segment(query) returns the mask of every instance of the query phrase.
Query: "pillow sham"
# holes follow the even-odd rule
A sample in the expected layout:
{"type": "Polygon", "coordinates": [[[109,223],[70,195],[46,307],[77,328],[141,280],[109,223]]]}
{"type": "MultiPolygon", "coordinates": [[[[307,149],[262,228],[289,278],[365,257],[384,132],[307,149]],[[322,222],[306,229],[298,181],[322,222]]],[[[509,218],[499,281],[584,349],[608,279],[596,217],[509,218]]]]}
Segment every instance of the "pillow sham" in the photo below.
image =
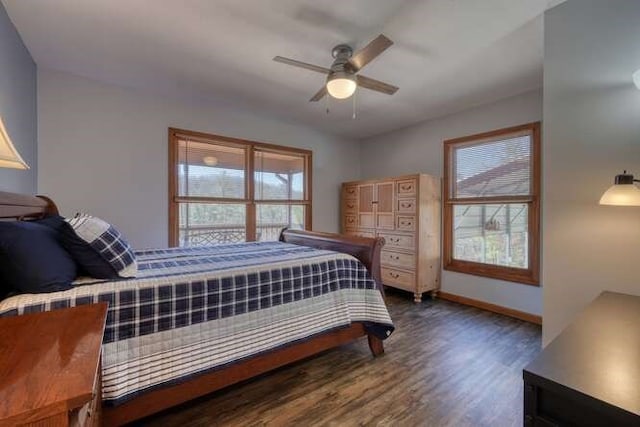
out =
{"type": "MultiPolygon", "coordinates": [[[[99,218],[83,214],[78,214],[73,218],[65,220],[77,238],[85,242],[92,251],[99,256],[110,265],[119,277],[126,278],[135,277],[137,273],[137,262],[133,251],[121,234],[115,227],[99,218]]],[[[69,229],[65,227],[61,228],[62,233],[67,235],[63,237],[63,242],[73,237],[68,235],[69,229]]]]}
{"type": "Polygon", "coordinates": [[[58,241],[71,256],[76,263],[78,268],[78,274],[92,277],[98,279],[119,279],[118,273],[107,260],[106,260],[85,241],[78,237],[71,225],[66,222],[64,218],[58,215],[52,215],[36,221],[37,223],[45,225],[53,229],[57,233],[58,241]]]}
{"type": "Polygon", "coordinates": [[[55,231],[41,224],[23,221],[15,221],[11,222],[0,222],[0,281],[3,285],[5,291],[14,291],[22,293],[45,293],[66,290],[72,288],[71,283],[76,277],[76,266],[72,258],[57,241],[55,231]]]}

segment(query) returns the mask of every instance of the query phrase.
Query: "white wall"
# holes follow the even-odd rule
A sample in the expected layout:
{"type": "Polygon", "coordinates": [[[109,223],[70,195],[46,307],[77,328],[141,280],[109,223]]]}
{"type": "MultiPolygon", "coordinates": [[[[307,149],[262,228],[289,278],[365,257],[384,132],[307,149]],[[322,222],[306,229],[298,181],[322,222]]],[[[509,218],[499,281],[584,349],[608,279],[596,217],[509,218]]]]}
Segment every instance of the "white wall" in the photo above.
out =
{"type": "Polygon", "coordinates": [[[36,65],[21,39],[17,31],[6,13],[4,6],[0,2],[0,116],[13,143],[20,154],[30,167],[30,170],[23,170],[0,168],[0,191],[6,191],[32,194],[36,192],[37,169],[38,171],[37,155],[36,65]]]}
{"type": "MultiPolygon", "coordinates": [[[[415,173],[426,173],[441,177],[443,169],[443,144],[444,140],[542,120],[542,90],[538,90],[448,116],[423,122],[410,127],[361,141],[361,167],[363,179],[415,173]]],[[[537,287],[507,282],[447,271],[442,271],[442,291],[495,304],[538,315],[542,313],[541,297],[541,289],[537,287]]]]}
{"type": "Polygon", "coordinates": [[[164,247],[168,240],[168,126],[304,148],[313,150],[313,229],[323,231],[339,231],[339,187],[341,182],[359,178],[359,147],[356,142],[332,136],[301,126],[227,107],[186,100],[169,99],[94,81],[60,72],[40,69],[38,75],[39,150],[38,191],[52,197],[58,204],[63,214],[70,215],[82,211],[101,217],[115,224],[135,247],[164,247]]]}
{"type": "Polygon", "coordinates": [[[612,184],[613,176],[626,169],[640,176],[640,91],[633,86],[631,75],[640,65],[640,0],[570,0],[547,12],[545,17],[544,100],[544,224],[543,228],[544,244],[543,258],[544,308],[543,343],[548,343],[574,318],[577,312],[605,289],[640,295],[640,208],[598,206],[599,196],[612,184]]]}

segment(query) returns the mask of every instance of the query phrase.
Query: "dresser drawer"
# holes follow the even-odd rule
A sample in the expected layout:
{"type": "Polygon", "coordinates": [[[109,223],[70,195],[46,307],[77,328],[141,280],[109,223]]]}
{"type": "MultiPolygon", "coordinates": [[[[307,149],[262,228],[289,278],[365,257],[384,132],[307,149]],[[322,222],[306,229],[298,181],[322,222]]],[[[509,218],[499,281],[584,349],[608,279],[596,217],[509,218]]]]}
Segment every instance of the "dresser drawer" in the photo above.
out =
{"type": "Polygon", "coordinates": [[[397,199],[397,203],[396,210],[399,213],[415,213],[416,211],[416,199],[412,198],[407,198],[409,199],[397,199]]]}
{"type": "Polygon", "coordinates": [[[413,235],[405,235],[385,233],[379,233],[378,236],[385,238],[385,245],[390,248],[398,248],[403,249],[414,250],[415,242],[413,235]]]}
{"type": "Polygon", "coordinates": [[[416,217],[411,215],[398,215],[396,218],[396,230],[401,231],[414,231],[416,228],[416,217]]]}
{"type": "Polygon", "coordinates": [[[357,197],[357,185],[349,185],[344,187],[344,198],[347,199],[356,199],[357,197]]]}
{"type": "Polygon", "coordinates": [[[400,197],[416,196],[417,184],[415,179],[410,179],[406,180],[397,181],[396,186],[396,194],[400,197]]]}
{"type": "Polygon", "coordinates": [[[357,214],[357,202],[354,198],[353,200],[347,199],[343,204],[343,213],[346,214],[353,214],[353,215],[357,214]]]}
{"type": "Polygon", "coordinates": [[[402,289],[409,290],[413,291],[415,287],[415,277],[413,273],[403,271],[390,268],[384,268],[384,266],[381,270],[383,284],[390,286],[398,287],[402,289]]]}
{"type": "Polygon", "coordinates": [[[346,228],[357,228],[357,219],[356,215],[345,215],[344,222],[345,229],[346,228]]]}
{"type": "Polygon", "coordinates": [[[415,255],[413,254],[402,253],[383,250],[381,253],[381,263],[388,266],[406,269],[415,270],[415,255]]]}

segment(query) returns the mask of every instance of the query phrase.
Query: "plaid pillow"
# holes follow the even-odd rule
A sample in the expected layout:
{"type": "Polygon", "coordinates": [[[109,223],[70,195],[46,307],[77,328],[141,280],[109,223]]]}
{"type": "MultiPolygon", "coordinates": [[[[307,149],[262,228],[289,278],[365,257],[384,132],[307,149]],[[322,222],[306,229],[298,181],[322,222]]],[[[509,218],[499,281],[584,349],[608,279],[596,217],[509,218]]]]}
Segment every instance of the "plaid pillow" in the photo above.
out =
{"type": "Polygon", "coordinates": [[[135,277],[137,273],[137,263],[132,249],[117,229],[108,223],[98,218],[83,214],[78,214],[73,218],[66,220],[73,229],[77,236],[85,242],[106,261],[110,264],[121,278],[135,277]]]}

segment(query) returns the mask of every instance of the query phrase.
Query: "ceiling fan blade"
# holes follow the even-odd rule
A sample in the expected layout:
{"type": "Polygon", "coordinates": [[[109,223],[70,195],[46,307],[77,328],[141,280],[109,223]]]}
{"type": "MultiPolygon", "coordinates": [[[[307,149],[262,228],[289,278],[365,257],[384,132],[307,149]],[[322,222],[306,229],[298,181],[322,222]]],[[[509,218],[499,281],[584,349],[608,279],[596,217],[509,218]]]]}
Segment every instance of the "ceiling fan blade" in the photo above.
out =
{"type": "Polygon", "coordinates": [[[395,86],[373,79],[361,75],[357,75],[357,84],[361,87],[383,93],[390,95],[393,95],[399,88],[395,86]]]}
{"type": "Polygon", "coordinates": [[[325,85],[308,101],[312,102],[316,102],[320,100],[325,96],[327,95],[326,85],[325,85]]]}
{"type": "Polygon", "coordinates": [[[332,71],[328,68],[327,68],[311,64],[299,61],[293,59],[277,56],[273,58],[274,61],[293,66],[306,69],[324,74],[328,74],[332,71]]]}
{"type": "Polygon", "coordinates": [[[393,41],[381,34],[373,40],[366,46],[357,52],[353,56],[349,61],[353,68],[358,71],[374,59],[393,44],[393,41]]]}

